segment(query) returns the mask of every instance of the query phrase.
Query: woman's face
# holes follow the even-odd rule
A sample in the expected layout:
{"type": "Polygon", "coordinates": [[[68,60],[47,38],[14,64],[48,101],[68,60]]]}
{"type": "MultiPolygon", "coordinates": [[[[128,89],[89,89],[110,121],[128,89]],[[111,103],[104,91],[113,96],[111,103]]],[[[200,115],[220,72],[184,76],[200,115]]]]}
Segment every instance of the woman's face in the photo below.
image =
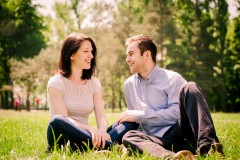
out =
{"type": "Polygon", "coordinates": [[[92,51],[93,51],[92,45],[90,41],[86,40],[82,42],[81,46],[77,51],[77,52],[72,55],[71,58],[71,63],[72,67],[76,67],[80,69],[90,69],[91,67],[91,61],[93,57],[92,51]]]}

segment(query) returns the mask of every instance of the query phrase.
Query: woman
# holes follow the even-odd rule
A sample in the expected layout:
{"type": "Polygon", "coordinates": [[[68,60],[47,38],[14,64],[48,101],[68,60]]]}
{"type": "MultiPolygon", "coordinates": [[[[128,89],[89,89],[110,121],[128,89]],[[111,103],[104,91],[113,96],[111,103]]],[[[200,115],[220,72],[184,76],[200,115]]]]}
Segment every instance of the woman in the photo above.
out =
{"type": "Polygon", "coordinates": [[[61,135],[62,135],[57,144],[60,145],[64,145],[69,141],[72,149],[74,150],[78,149],[83,150],[94,147],[97,148],[101,147],[104,148],[110,145],[111,139],[107,132],[107,124],[102,97],[102,89],[100,81],[95,77],[93,75],[96,65],[96,58],[97,50],[94,41],[89,37],[85,35],[76,33],[71,33],[63,43],[60,58],[58,65],[59,73],[49,79],[47,90],[49,101],[49,107],[51,115],[51,120],[47,132],[47,137],[50,148],[54,147],[54,139],[56,140],[61,135]],[[96,129],[88,124],[88,117],[93,111],[95,112],[98,129],[96,129]]]}
{"type": "Polygon", "coordinates": [[[100,81],[95,77],[93,75],[96,65],[96,60],[97,50],[94,41],[89,37],[85,35],[76,33],[71,33],[63,43],[60,57],[58,65],[59,73],[49,79],[47,88],[48,96],[49,108],[51,116],[47,131],[47,138],[50,151],[55,146],[65,145],[69,142],[72,150],[78,150],[83,151],[94,148],[99,149],[108,149],[113,142],[121,143],[122,136],[129,130],[132,128],[132,124],[128,123],[112,126],[107,131],[107,119],[104,110],[104,106],[102,98],[102,87],[100,81]],[[89,115],[94,111],[95,113],[98,130],[88,124],[89,115]]]}

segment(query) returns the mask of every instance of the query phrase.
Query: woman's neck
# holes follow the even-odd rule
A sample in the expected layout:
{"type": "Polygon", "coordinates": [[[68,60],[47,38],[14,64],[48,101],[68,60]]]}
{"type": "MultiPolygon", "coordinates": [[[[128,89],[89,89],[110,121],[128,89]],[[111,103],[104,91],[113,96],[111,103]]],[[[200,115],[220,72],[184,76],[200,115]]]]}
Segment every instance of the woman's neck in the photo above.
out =
{"type": "Polygon", "coordinates": [[[80,77],[82,77],[83,70],[77,70],[73,68],[72,67],[72,71],[71,74],[68,79],[73,82],[77,84],[85,84],[86,82],[86,80],[84,80],[80,77]]]}

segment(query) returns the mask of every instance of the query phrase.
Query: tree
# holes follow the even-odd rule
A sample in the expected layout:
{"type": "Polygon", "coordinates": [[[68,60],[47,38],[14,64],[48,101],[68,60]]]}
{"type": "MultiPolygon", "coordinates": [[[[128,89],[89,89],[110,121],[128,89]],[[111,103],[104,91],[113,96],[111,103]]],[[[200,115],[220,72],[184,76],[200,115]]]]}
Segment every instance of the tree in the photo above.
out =
{"type": "Polygon", "coordinates": [[[226,43],[227,27],[229,22],[228,5],[226,1],[218,0],[219,1],[215,0],[216,1],[213,1],[215,7],[214,8],[212,12],[214,17],[213,30],[213,43],[210,47],[210,51],[211,50],[216,53],[217,59],[215,66],[216,69],[216,67],[220,69],[220,72],[216,71],[214,71],[214,78],[218,79],[217,83],[212,86],[215,86],[213,95],[217,92],[219,93],[219,97],[217,97],[218,106],[222,108],[217,110],[227,111],[227,95],[225,71],[226,64],[224,61],[224,53],[227,48],[226,43]]]}
{"type": "Polygon", "coordinates": [[[228,32],[226,38],[227,48],[224,53],[223,57],[224,69],[225,84],[226,90],[226,99],[227,99],[226,103],[228,106],[227,111],[235,112],[239,112],[240,110],[240,93],[239,89],[240,83],[240,17],[235,17],[232,21],[228,28],[228,32]]]}
{"type": "MultiPolygon", "coordinates": [[[[182,44],[184,44],[180,47],[187,51],[186,53],[190,58],[190,62],[187,58],[186,61],[190,66],[182,69],[187,69],[189,74],[187,75],[187,79],[195,81],[200,84],[201,87],[212,110],[226,110],[226,99],[224,83],[224,78],[222,74],[218,74],[217,78],[214,76],[217,74],[214,68],[216,68],[219,63],[220,70],[224,65],[222,62],[222,58],[224,51],[225,47],[225,37],[227,32],[228,18],[229,16],[227,10],[228,6],[226,1],[219,0],[215,0],[201,1],[197,0],[195,1],[191,1],[185,2],[181,1],[177,1],[176,6],[178,11],[175,15],[179,26],[183,34],[182,37],[182,44]]],[[[182,70],[183,73],[187,71],[182,70]]]]}
{"type": "MultiPolygon", "coordinates": [[[[1,19],[0,28],[0,53],[2,58],[0,58],[1,61],[0,66],[0,75],[3,75],[3,79],[2,77],[0,84],[1,89],[3,85],[8,85],[12,86],[12,81],[10,75],[10,65],[9,61],[11,58],[20,59],[24,57],[31,57],[39,53],[42,48],[46,47],[45,39],[42,32],[46,27],[45,27],[41,16],[38,15],[36,11],[36,6],[32,5],[30,0],[18,1],[10,1],[0,0],[0,21],[1,19]]],[[[6,91],[1,91],[1,97],[2,107],[9,108],[13,100],[9,101],[10,98],[13,99],[12,91],[10,89],[10,94],[6,91]]]]}
{"type": "MultiPolygon", "coordinates": [[[[45,98],[47,99],[46,91],[47,83],[50,77],[56,72],[57,68],[57,62],[59,54],[59,51],[53,48],[49,48],[48,50],[42,50],[39,55],[38,55],[33,58],[23,58],[22,61],[11,59],[10,63],[11,65],[11,75],[14,85],[15,86],[19,86],[22,88],[23,92],[21,96],[24,99],[26,99],[26,102],[24,102],[28,111],[31,109],[30,96],[35,97],[37,93],[38,94],[46,94],[45,98]],[[21,70],[18,69],[21,68],[21,70]]],[[[45,104],[46,108],[47,104],[45,104]]]]}
{"type": "Polygon", "coordinates": [[[30,110],[31,105],[30,102],[30,98],[29,100],[33,88],[36,83],[38,75],[38,69],[40,68],[39,63],[36,63],[35,59],[30,59],[32,58],[25,59],[25,58],[21,60],[23,61],[12,60],[11,65],[11,76],[14,83],[19,85],[21,88],[25,88],[24,94],[25,92],[26,96],[26,108],[29,112],[30,110]],[[21,68],[21,70],[18,69],[21,68]]]}
{"type": "Polygon", "coordinates": [[[61,46],[62,40],[68,35],[73,32],[74,32],[78,31],[82,29],[81,27],[83,19],[85,18],[85,14],[83,14],[87,11],[84,9],[85,1],[85,0],[73,0],[69,1],[61,2],[56,2],[53,7],[54,12],[55,10],[56,17],[53,17],[50,22],[51,23],[52,31],[52,35],[55,39],[53,46],[61,46]]]}
{"type": "Polygon", "coordinates": [[[116,58],[114,59],[116,60],[112,68],[110,68],[111,84],[110,83],[111,89],[111,102],[112,110],[113,112],[117,105],[120,109],[122,109],[125,102],[124,100],[123,87],[124,82],[129,75],[130,75],[128,67],[125,60],[126,56],[125,53],[125,49],[124,45],[125,41],[129,36],[133,34],[137,34],[144,28],[137,24],[142,24],[143,20],[144,12],[144,8],[148,2],[148,0],[143,1],[131,0],[123,0],[118,2],[117,6],[118,6],[117,10],[115,13],[114,18],[114,22],[112,28],[116,38],[119,44],[115,51],[116,58]]]}

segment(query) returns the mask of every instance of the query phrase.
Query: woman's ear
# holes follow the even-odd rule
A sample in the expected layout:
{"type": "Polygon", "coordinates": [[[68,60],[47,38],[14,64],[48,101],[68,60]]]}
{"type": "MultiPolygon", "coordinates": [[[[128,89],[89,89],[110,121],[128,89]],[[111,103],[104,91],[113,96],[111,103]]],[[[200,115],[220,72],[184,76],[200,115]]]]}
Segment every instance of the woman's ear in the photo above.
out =
{"type": "Polygon", "coordinates": [[[73,56],[72,57],[71,55],[70,60],[73,60],[73,56]]]}

